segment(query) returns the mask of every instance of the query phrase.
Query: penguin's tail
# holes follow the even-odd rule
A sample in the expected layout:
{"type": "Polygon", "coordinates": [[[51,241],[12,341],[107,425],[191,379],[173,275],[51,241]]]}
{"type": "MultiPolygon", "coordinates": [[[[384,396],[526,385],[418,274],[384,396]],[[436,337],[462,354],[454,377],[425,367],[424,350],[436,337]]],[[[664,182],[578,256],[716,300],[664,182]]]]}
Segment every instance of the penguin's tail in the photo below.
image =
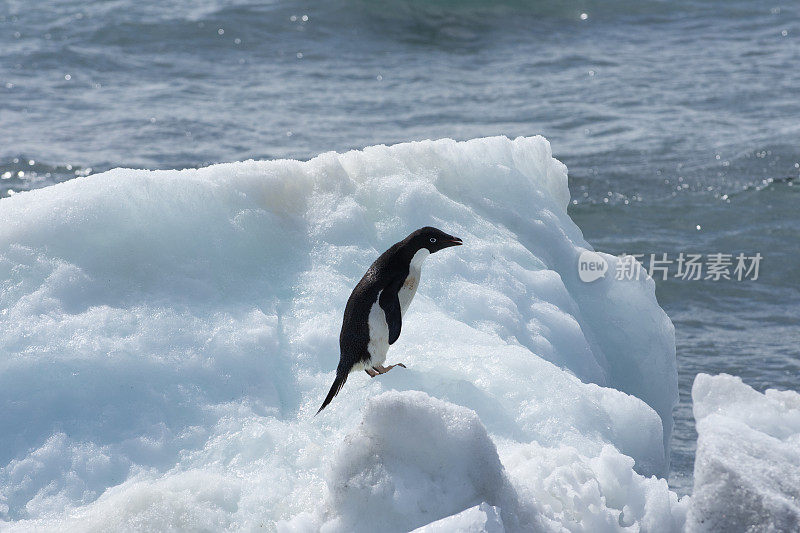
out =
{"type": "Polygon", "coordinates": [[[322,405],[315,415],[320,413],[333,399],[339,392],[345,383],[348,377],[349,372],[340,372],[337,368],[337,374],[335,379],[331,387],[329,392],[322,405]]]}

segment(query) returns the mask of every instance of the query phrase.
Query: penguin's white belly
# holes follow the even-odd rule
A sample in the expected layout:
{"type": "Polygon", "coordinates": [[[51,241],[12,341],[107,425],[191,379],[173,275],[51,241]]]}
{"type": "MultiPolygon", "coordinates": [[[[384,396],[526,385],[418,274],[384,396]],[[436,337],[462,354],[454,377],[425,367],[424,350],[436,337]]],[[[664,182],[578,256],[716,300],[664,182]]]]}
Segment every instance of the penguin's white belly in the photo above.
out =
{"type": "Polygon", "coordinates": [[[378,293],[378,297],[371,307],[368,319],[369,339],[367,349],[370,355],[371,359],[367,366],[381,365],[385,362],[387,353],[389,348],[389,331],[384,310],[380,307],[379,302],[382,291],[378,293]]]}
{"type": "Polygon", "coordinates": [[[404,316],[414,296],[419,285],[420,280],[419,271],[415,272],[410,272],[400,289],[398,295],[401,311],[401,315],[404,316]]]}
{"type": "Polygon", "coordinates": [[[427,249],[421,249],[415,254],[410,263],[409,269],[409,273],[399,291],[398,296],[401,309],[401,314],[403,317],[415,295],[420,282],[422,264],[426,258],[431,254],[427,249]]]}

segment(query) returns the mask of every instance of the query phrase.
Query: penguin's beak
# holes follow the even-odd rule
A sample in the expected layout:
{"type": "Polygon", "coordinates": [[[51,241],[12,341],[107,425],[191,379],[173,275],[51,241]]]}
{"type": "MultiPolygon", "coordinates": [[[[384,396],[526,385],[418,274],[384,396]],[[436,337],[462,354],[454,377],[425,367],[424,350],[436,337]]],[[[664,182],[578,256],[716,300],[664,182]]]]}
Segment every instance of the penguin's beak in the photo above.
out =
{"type": "Polygon", "coordinates": [[[450,236],[448,239],[443,240],[442,242],[447,244],[448,247],[453,246],[459,246],[463,244],[462,240],[459,238],[450,236]]]}

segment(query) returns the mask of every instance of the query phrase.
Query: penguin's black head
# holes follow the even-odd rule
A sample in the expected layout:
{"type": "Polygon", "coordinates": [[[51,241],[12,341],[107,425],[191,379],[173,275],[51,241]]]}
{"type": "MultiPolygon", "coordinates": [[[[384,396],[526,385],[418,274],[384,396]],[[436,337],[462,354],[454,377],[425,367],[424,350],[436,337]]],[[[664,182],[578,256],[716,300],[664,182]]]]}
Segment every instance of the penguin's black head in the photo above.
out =
{"type": "Polygon", "coordinates": [[[406,245],[414,251],[423,249],[427,249],[430,253],[434,253],[445,248],[462,245],[461,239],[448,234],[434,227],[423,227],[409,235],[406,240],[406,245]]]}

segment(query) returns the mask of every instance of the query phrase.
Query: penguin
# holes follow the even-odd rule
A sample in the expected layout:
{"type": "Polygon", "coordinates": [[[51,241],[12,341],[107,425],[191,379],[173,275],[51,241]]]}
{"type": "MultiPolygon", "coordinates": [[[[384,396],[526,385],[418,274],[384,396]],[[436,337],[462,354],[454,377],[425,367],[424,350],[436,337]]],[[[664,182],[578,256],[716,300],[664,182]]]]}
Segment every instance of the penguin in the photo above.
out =
{"type": "Polygon", "coordinates": [[[387,372],[396,366],[406,367],[402,362],[387,367],[383,366],[389,346],[397,340],[401,331],[402,319],[412,300],[419,284],[422,264],[429,255],[446,248],[462,245],[462,240],[433,227],[424,227],[409,234],[406,238],[390,247],[371,265],[352,292],[346,305],[340,337],[340,358],[334,382],[317,414],[323,410],[341,390],[350,373],[363,369],[371,378],[387,372]]]}

